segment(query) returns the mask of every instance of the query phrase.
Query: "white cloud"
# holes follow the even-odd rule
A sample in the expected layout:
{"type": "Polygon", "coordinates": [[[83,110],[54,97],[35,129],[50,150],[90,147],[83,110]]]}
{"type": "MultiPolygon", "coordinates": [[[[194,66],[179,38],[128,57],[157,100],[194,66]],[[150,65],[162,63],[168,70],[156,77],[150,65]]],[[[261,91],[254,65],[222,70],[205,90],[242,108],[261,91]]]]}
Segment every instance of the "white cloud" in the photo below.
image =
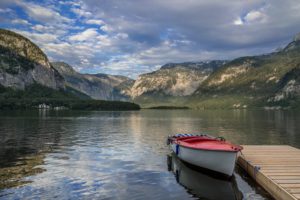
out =
{"type": "Polygon", "coordinates": [[[240,17],[236,19],[233,23],[236,25],[243,25],[244,23],[240,17]]]}
{"type": "Polygon", "coordinates": [[[88,11],[82,10],[84,9],[76,8],[72,8],[72,10],[71,8],[72,12],[76,14],[80,17],[91,17],[92,15],[92,13],[88,11]]]}
{"type": "Polygon", "coordinates": [[[99,35],[98,34],[98,33],[96,29],[95,28],[92,28],[88,29],[84,31],[69,37],[69,40],[74,41],[83,41],[96,39],[94,38],[99,35]]]}
{"type": "Polygon", "coordinates": [[[31,23],[30,24],[27,20],[19,19],[15,19],[11,21],[11,23],[16,24],[26,25],[30,25],[31,23]]]}
{"type": "Polygon", "coordinates": [[[253,10],[248,13],[247,14],[244,18],[245,21],[249,23],[259,22],[263,22],[265,21],[267,17],[263,12],[255,10],[253,10]]]}
{"type": "Polygon", "coordinates": [[[100,29],[104,31],[105,32],[111,32],[115,30],[110,26],[106,24],[106,25],[101,26],[100,29]]]}
{"type": "Polygon", "coordinates": [[[268,16],[262,11],[265,9],[261,9],[259,10],[252,10],[247,13],[244,17],[239,17],[235,20],[234,20],[233,24],[239,26],[247,24],[250,25],[252,24],[263,23],[267,22],[268,16]]]}
{"type": "Polygon", "coordinates": [[[36,25],[35,25],[32,27],[31,28],[36,31],[41,32],[48,32],[53,29],[52,28],[51,26],[45,26],[38,24],[36,25]]]}
{"type": "Polygon", "coordinates": [[[30,39],[34,42],[41,46],[45,43],[54,42],[58,41],[58,39],[56,35],[45,33],[34,33],[26,31],[14,30],[14,31],[19,33],[30,39]]]}
{"type": "Polygon", "coordinates": [[[99,49],[102,48],[103,46],[107,46],[111,45],[111,38],[107,37],[109,36],[103,35],[98,35],[96,38],[95,42],[97,42],[98,46],[95,46],[99,48],[99,49]]]}
{"type": "Polygon", "coordinates": [[[112,26],[106,24],[102,26],[101,25],[100,29],[105,32],[109,33],[114,31],[117,29],[112,27],[112,26]]]}
{"type": "Polygon", "coordinates": [[[28,15],[31,18],[37,21],[43,22],[46,23],[67,23],[72,22],[72,20],[66,17],[60,15],[60,13],[56,11],[49,8],[44,7],[36,4],[25,2],[19,2],[19,5],[23,7],[25,11],[28,15]]]}
{"type": "Polygon", "coordinates": [[[106,24],[101,20],[97,19],[98,20],[94,19],[89,19],[91,20],[87,20],[86,23],[89,24],[102,25],[106,24]]]}
{"type": "Polygon", "coordinates": [[[62,5],[66,5],[77,6],[81,6],[80,2],[69,0],[67,1],[64,0],[57,2],[62,5]]]}
{"type": "Polygon", "coordinates": [[[119,39],[127,39],[128,38],[128,34],[124,33],[119,33],[115,35],[114,38],[119,39]]]}
{"type": "Polygon", "coordinates": [[[4,0],[0,1],[0,21],[13,28],[17,27],[27,36],[43,48],[48,56],[53,59],[65,61],[83,71],[106,72],[117,74],[130,74],[134,76],[139,73],[151,71],[168,62],[198,61],[204,59],[229,59],[240,56],[257,54],[269,52],[276,48],[285,44],[290,40],[294,34],[300,31],[300,8],[298,0],[287,0],[283,3],[277,0],[263,2],[259,0],[244,1],[236,0],[229,1],[219,0],[210,1],[198,0],[183,1],[179,0],[138,0],[126,0],[126,2],[115,0],[106,1],[92,0],[49,1],[4,0]],[[14,19],[16,24],[18,19],[27,21],[32,26],[18,26],[10,22],[14,19]],[[27,14],[26,18],[13,7],[18,5],[27,14]],[[68,16],[74,16],[71,20],[68,16]],[[96,25],[94,29],[90,25],[96,25]],[[15,5],[10,7],[6,5],[15,5]]]}
{"type": "MultiPolygon", "coordinates": [[[[30,27],[34,34],[35,33],[46,33],[54,35],[58,38],[63,38],[67,33],[68,35],[68,29],[72,29],[67,25],[62,24],[50,25],[46,26],[39,24],[37,24],[30,27]]],[[[72,27],[75,29],[76,29],[76,27],[72,27]]]]}

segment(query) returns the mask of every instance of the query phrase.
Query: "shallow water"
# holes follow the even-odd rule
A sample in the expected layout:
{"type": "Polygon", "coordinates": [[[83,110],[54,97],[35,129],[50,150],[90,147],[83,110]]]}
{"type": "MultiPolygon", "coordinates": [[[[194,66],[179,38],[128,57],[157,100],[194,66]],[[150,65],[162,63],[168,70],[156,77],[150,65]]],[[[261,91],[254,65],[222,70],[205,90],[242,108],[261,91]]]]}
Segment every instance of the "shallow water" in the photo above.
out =
{"type": "Polygon", "coordinates": [[[166,136],[176,133],[205,133],[217,136],[223,136],[234,143],[243,144],[288,144],[300,148],[300,113],[289,111],[258,111],[236,110],[219,111],[165,110],[143,110],[130,112],[113,112],[29,111],[25,112],[17,111],[0,113],[0,199],[115,199],[223,199],[270,199],[269,195],[254,183],[238,167],[235,171],[234,177],[229,181],[220,180],[197,171],[175,159],[170,159],[170,152],[165,143],[166,136]]]}

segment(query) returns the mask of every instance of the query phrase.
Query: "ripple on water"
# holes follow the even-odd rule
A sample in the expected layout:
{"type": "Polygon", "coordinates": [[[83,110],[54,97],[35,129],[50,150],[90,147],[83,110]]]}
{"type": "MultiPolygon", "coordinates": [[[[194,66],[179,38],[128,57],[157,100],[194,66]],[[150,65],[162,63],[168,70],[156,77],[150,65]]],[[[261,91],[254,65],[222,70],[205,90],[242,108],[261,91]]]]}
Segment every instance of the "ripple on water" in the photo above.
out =
{"type": "Polygon", "coordinates": [[[300,114],[281,113],[279,117],[277,112],[245,111],[241,112],[229,111],[165,111],[145,110],[137,112],[49,112],[42,115],[31,112],[6,114],[0,117],[0,199],[135,199],[193,199],[204,198],[211,199],[209,190],[217,194],[236,194],[236,199],[240,199],[242,195],[246,199],[266,199],[270,198],[262,189],[255,184],[238,169],[235,173],[234,182],[220,182],[182,165],[175,170],[170,170],[167,157],[169,150],[164,143],[167,136],[178,132],[187,133],[203,132],[215,135],[223,135],[234,143],[253,144],[263,143],[270,144],[288,144],[295,145],[300,144],[300,123],[299,125],[300,114]],[[203,179],[215,183],[210,186],[208,181],[203,183],[203,179]],[[177,173],[180,167],[181,176],[177,173]]]}

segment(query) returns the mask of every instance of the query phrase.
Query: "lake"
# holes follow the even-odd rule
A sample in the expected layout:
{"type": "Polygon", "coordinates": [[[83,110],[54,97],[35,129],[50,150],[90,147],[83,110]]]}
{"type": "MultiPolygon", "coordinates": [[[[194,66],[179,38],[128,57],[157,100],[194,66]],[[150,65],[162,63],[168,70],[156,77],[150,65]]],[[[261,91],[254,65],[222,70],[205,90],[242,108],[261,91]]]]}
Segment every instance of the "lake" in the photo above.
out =
{"type": "Polygon", "coordinates": [[[240,110],[150,110],[115,112],[85,112],[63,111],[41,111],[1,111],[0,116],[0,199],[135,199],[263,199],[271,199],[269,195],[252,181],[241,169],[237,167],[233,177],[229,181],[216,178],[195,170],[187,166],[171,154],[165,143],[167,136],[177,133],[204,133],[216,136],[222,136],[234,143],[241,144],[287,144],[300,148],[300,112],[286,111],[240,110]]]}

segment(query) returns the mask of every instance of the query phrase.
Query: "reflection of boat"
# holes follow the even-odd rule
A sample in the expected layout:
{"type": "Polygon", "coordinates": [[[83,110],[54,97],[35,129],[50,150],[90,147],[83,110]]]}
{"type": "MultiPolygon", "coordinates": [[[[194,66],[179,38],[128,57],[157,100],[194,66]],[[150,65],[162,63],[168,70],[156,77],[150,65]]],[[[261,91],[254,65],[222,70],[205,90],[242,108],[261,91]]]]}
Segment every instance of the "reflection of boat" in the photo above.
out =
{"type": "Polygon", "coordinates": [[[201,171],[196,171],[189,167],[178,159],[174,153],[170,154],[172,155],[168,155],[168,170],[173,172],[175,174],[177,182],[186,188],[188,192],[202,199],[230,200],[234,199],[235,200],[239,200],[243,197],[241,192],[237,188],[234,176],[229,180],[215,178],[207,174],[201,173],[201,171]]]}
{"type": "Polygon", "coordinates": [[[226,141],[222,138],[215,138],[210,136],[204,135],[178,134],[168,138],[168,143],[170,144],[173,151],[178,157],[184,161],[194,165],[200,167],[224,174],[228,176],[232,176],[235,165],[237,153],[242,149],[242,146],[234,145],[226,141]]]}

